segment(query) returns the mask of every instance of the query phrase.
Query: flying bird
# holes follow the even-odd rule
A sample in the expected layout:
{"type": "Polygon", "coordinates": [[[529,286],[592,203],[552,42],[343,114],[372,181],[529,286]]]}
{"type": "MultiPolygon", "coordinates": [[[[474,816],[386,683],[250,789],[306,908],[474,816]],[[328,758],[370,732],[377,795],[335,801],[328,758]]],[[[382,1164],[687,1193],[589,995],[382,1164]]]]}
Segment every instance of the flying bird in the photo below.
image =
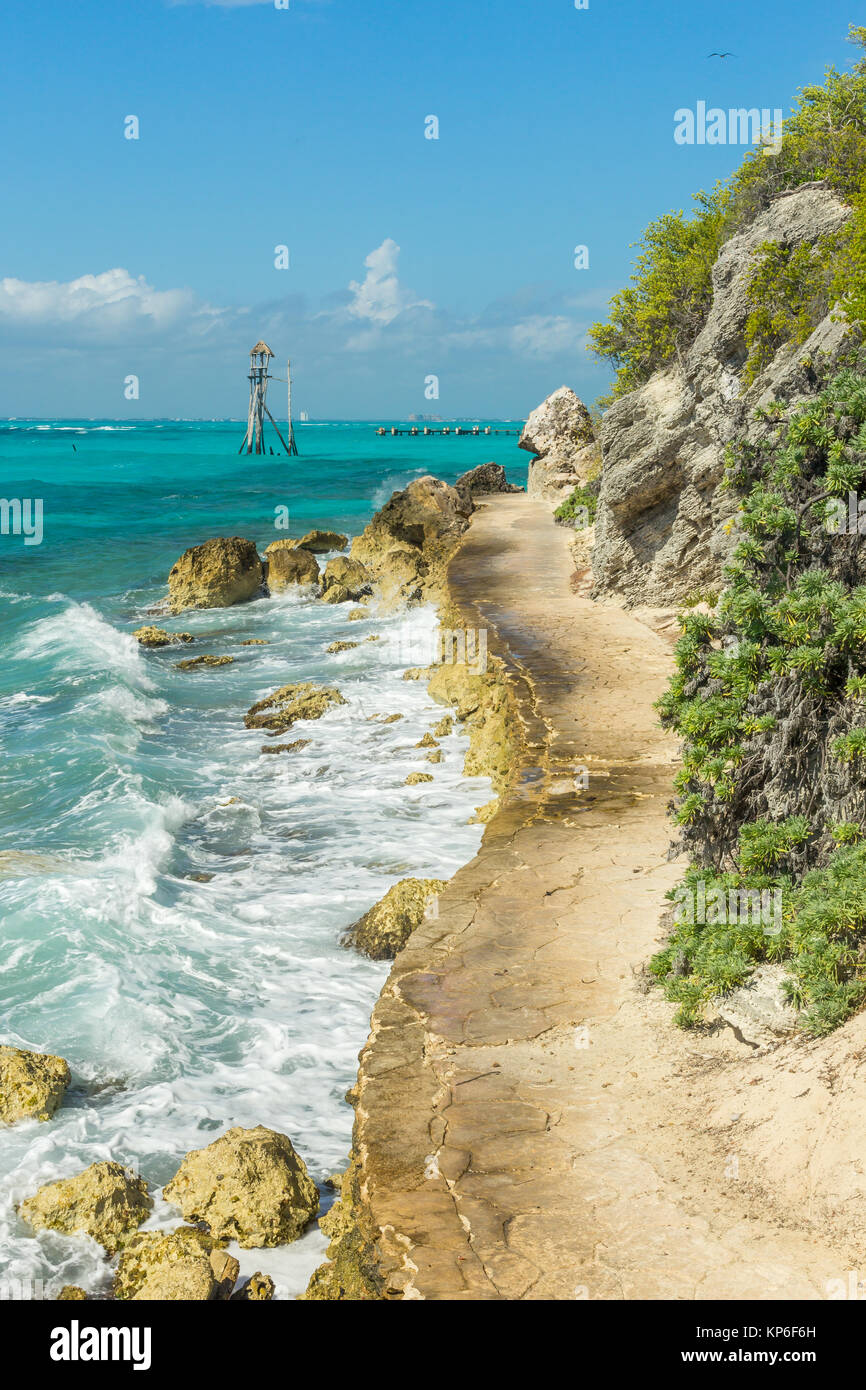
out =
{"type": "Polygon", "coordinates": [[[731,52],[714,52],[706,56],[708,59],[714,57],[719,57],[720,59],[724,59],[730,56],[738,56],[731,52]]]}

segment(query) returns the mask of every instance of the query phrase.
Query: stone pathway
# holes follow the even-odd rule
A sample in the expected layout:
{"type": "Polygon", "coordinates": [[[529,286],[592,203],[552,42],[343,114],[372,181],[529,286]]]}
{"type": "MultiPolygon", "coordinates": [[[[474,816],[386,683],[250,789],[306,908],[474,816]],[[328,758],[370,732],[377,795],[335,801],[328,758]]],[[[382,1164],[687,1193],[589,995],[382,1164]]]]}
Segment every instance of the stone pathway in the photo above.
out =
{"type": "Polygon", "coordinates": [[[390,1297],[437,1299],[823,1298],[827,1279],[842,1278],[853,1256],[773,1198],[772,1175],[744,1153],[741,1171],[730,1067],[749,1065],[748,1049],[671,1029],[671,1007],[643,985],[642,969],[655,947],[663,895],[682,871],[667,860],[674,745],[658,728],[652,707],[671,669],[670,647],[644,624],[615,608],[599,607],[574,591],[567,530],[554,526],[547,506],[517,495],[486,499],[451,567],[452,588],[469,624],[494,628],[519,690],[527,748],[520,783],[490,823],[478,856],[455,876],[439,900],[439,917],[418,929],[397,961],[376,1009],[359,1076],[356,1135],[365,1199],[380,1234],[380,1266],[390,1297]]]}

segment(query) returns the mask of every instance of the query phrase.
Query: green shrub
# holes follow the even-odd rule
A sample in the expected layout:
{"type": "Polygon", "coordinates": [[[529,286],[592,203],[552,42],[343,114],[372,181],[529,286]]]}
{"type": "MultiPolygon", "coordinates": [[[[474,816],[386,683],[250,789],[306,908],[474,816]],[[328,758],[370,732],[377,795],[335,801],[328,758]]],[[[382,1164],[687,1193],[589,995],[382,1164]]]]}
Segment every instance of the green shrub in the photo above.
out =
{"type": "MultiPolygon", "coordinates": [[[[696,194],[693,213],[670,212],[650,224],[639,243],[630,284],[611,299],[607,319],[589,329],[589,349],[615,366],[616,378],[604,405],[636,388],[693,342],[705,321],[712,299],[711,270],[722,244],[749,222],[781,192],[814,180],[826,180],[854,209],[852,218],[838,235],[826,239],[813,255],[812,248],[789,249],[772,244],[756,267],[752,288],[753,307],[747,331],[749,354],[744,383],[748,385],[783,342],[803,342],[831,306],[838,303],[852,323],[866,324],[866,57],[858,59],[848,73],[829,68],[822,83],[802,88],[793,113],[786,119],[778,152],[769,158],[759,149],[748,151],[739,169],[710,193],[696,194]]],[[[866,26],[850,26],[849,41],[866,49],[866,26]]]]}
{"type": "Polygon", "coordinates": [[[554,512],[555,519],[560,523],[574,525],[578,523],[588,526],[594,525],[598,503],[598,480],[574,489],[562,504],[554,512]]]}
{"type": "Polygon", "coordinates": [[[727,455],[727,485],[741,495],[740,540],[725,574],[726,584],[713,613],[685,612],[675,653],[676,669],[658,707],[662,723],[683,738],[682,766],[674,782],[679,800],[674,814],[686,844],[701,857],[686,873],[685,886],[702,877],[722,889],[779,889],[783,895],[782,931],[766,934],[751,922],[678,922],[650,968],[677,1009],[675,1020],[682,1027],[699,1023],[707,1001],[743,982],[763,959],[784,962],[790,975],[789,990],[804,1029],[815,1037],[832,1029],[866,1001],[866,842],[861,824],[836,819],[815,800],[811,784],[802,789],[803,812],[779,818],[751,812],[763,744],[791,711],[808,710],[797,722],[796,750],[787,745],[786,757],[811,753],[822,764],[828,752],[841,768],[857,768],[866,756],[866,727],[853,726],[831,738],[827,730],[851,719],[852,703],[866,698],[866,585],[847,586],[837,574],[857,577],[849,559],[831,574],[826,567],[835,545],[823,529],[822,500],[857,486],[866,475],[866,352],[859,350],[808,402],[782,411],[766,407],[776,429],[761,445],[734,443],[727,455]]]}

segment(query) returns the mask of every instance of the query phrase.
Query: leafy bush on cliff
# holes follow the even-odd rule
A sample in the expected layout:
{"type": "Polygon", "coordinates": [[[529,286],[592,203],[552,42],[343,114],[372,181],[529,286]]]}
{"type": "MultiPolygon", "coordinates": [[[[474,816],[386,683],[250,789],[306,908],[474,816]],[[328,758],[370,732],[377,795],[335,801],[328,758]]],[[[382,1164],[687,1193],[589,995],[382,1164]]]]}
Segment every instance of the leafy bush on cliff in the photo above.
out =
{"type": "Polygon", "coordinates": [[[555,509],[554,516],[559,523],[570,525],[578,524],[588,526],[594,525],[597,510],[600,478],[598,477],[574,489],[564,501],[555,509]]]}
{"type": "MultiPolygon", "coordinates": [[[[852,322],[866,324],[866,56],[847,73],[828,68],[824,82],[801,89],[795,110],[785,123],[778,153],[768,158],[760,148],[749,152],[738,170],[710,194],[698,193],[692,216],[672,211],[651,224],[640,242],[630,285],[611,299],[608,320],[590,327],[591,350],[616,366],[616,376],[608,402],[636,388],[693,342],[705,319],[712,300],[711,270],[722,244],[748,223],[779,194],[814,180],[825,180],[854,210],[853,217],[839,235],[827,239],[813,258],[807,251],[788,253],[775,249],[758,263],[752,285],[756,309],[749,326],[750,350],[747,384],[784,341],[803,341],[832,304],[839,304],[852,322]],[[766,313],[757,310],[762,288],[770,295],[766,313]]],[[[866,26],[851,26],[849,40],[866,49],[866,26]]]]}
{"type": "Polygon", "coordinates": [[[866,490],[866,354],[861,349],[807,404],[788,409],[776,404],[762,412],[769,429],[762,443],[730,448],[725,484],[740,493],[739,538],[716,611],[684,614],[671,685],[659,704],[662,721],[685,740],[676,815],[695,873],[730,888],[781,890],[784,902],[783,929],[772,938],[750,923],[676,924],[669,943],[651,967],[679,1007],[678,1023],[695,1023],[707,998],[743,981],[761,959],[783,959],[789,964],[792,997],[801,1010],[803,1026],[814,1035],[829,1030],[863,1002],[866,985],[866,845],[861,844],[866,817],[866,561],[850,496],[866,490]]]}

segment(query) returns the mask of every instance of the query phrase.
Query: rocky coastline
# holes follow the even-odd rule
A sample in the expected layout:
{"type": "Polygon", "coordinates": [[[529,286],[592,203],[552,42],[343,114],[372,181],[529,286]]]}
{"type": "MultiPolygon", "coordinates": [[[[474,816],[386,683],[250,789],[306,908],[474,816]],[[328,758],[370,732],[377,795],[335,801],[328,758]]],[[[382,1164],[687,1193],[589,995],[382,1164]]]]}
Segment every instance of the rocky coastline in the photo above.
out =
{"type": "MultiPolygon", "coordinates": [[[[418,744],[430,763],[440,761],[439,740],[461,726],[468,734],[465,774],[490,777],[498,797],[477,809],[477,820],[488,820],[511,775],[516,732],[500,660],[470,636],[468,658],[459,610],[451,603],[445,578],[447,565],[479,497],[489,490],[514,493],[500,467],[490,464],[471,471],[454,488],[431,477],[418,479],[386,504],[352,545],[351,554],[329,559],[321,571],[316,556],[347,548],[348,537],[319,529],[299,539],[274,541],[261,559],[254,543],[239,537],[209,540],[188,550],[170,571],[168,599],[153,616],[178,616],[192,608],[226,608],[295,585],[306,586],[325,603],[362,604],[349,618],[414,604],[436,604],[442,626],[453,625],[428,667],[405,672],[407,679],[424,679],[435,701],[451,711],[434,723],[418,744]]],[[[188,1224],[169,1230],[139,1232],[153,1211],[153,1189],[146,1178],[112,1161],[97,1162],[81,1173],[45,1184],[18,1204],[19,1218],[34,1230],[52,1230],[94,1238],[117,1263],[110,1297],[139,1300],[263,1300],[274,1294],[271,1276],[259,1272],[237,1287],[239,1263],[223,1249],[230,1239],[245,1247],[274,1247],[296,1240],[319,1213],[319,1194],[289,1136],[262,1127],[230,1130],[205,1149],[188,1154],[162,1193],[188,1224]]],[[[343,944],[377,959],[392,959],[425,917],[436,912],[443,880],[403,879],[346,932],[343,944]]],[[[0,1118],[9,1125],[31,1118],[50,1123],[72,1078],[65,1059],[6,1046],[0,1048],[0,1118]]],[[[338,689],[303,681],[280,688],[252,705],[243,723],[273,740],[261,752],[292,751],[308,740],[277,743],[298,721],[316,720],[346,701],[338,689]]],[[[192,644],[192,634],[148,624],[133,633],[142,648],[156,650],[192,644]]],[[[189,671],[228,664],[234,658],[202,654],[174,664],[189,671]]],[[[56,1296],[63,1301],[101,1296],[69,1284],[56,1296]]],[[[326,1232],[343,1211],[340,1203],[324,1220],[326,1232]]],[[[432,774],[416,773],[406,780],[433,780],[432,774]]],[[[359,644],[335,643],[342,650],[359,644]]]]}

